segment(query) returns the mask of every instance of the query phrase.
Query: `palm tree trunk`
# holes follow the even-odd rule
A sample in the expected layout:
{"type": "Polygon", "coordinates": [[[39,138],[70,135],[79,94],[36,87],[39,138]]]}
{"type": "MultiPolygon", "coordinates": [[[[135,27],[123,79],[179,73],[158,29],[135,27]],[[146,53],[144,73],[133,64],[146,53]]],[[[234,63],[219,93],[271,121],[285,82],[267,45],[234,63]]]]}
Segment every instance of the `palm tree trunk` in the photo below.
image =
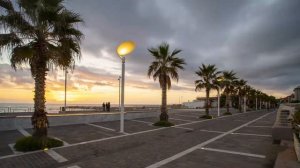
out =
{"type": "Polygon", "coordinates": [[[242,100],[241,102],[241,96],[239,96],[239,112],[242,112],[242,104],[241,106],[242,102],[241,104],[242,100]]]}
{"type": "Polygon", "coordinates": [[[209,114],[209,89],[206,89],[206,101],[205,110],[207,117],[209,114]]]}
{"type": "Polygon", "coordinates": [[[227,92],[226,94],[226,110],[228,114],[229,112],[229,96],[227,92]]]}
{"type": "Polygon", "coordinates": [[[167,87],[166,76],[163,80],[165,81],[163,81],[162,92],[162,103],[161,108],[160,121],[168,121],[167,106],[167,87]]]}
{"type": "Polygon", "coordinates": [[[35,137],[39,137],[39,138],[48,136],[47,135],[47,133],[48,121],[45,109],[45,88],[46,74],[47,76],[46,70],[47,72],[46,63],[43,61],[38,61],[34,69],[35,73],[34,78],[35,82],[34,101],[34,112],[31,119],[34,130],[33,135],[35,137]]]}

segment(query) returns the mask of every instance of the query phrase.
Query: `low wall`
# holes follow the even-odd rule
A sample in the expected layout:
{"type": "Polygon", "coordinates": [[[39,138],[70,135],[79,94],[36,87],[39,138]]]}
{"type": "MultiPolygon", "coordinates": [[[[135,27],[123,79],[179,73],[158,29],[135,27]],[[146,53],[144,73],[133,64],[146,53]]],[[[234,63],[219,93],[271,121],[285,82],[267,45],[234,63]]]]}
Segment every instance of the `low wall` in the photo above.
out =
{"type": "MultiPolygon", "coordinates": [[[[118,112],[114,113],[108,113],[102,114],[104,113],[80,114],[69,114],[61,115],[49,114],[48,117],[49,122],[50,126],[66,125],[77,124],[88,123],[99,122],[112,121],[119,120],[120,118],[120,114],[121,113],[118,112]]],[[[14,117],[1,117],[0,120],[0,131],[9,130],[14,130],[20,128],[32,128],[31,121],[31,116],[18,116],[14,117]]],[[[125,113],[125,119],[132,119],[141,118],[152,117],[156,117],[160,114],[157,112],[128,112],[130,113],[125,113]]]]}

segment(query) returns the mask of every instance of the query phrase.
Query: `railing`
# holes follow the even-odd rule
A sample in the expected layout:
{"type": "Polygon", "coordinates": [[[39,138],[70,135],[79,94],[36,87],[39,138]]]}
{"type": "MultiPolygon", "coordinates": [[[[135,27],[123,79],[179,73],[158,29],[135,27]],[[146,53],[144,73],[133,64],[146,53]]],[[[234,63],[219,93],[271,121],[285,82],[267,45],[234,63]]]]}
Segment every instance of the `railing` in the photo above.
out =
{"type": "Polygon", "coordinates": [[[31,107],[0,107],[0,113],[9,113],[24,112],[32,112],[33,110],[33,108],[31,107]]]}
{"type": "MultiPolygon", "coordinates": [[[[93,112],[103,112],[103,107],[101,106],[66,106],[66,109],[63,108],[65,107],[60,107],[60,112],[88,112],[86,111],[93,112]]],[[[132,107],[128,106],[130,107],[125,107],[125,110],[128,111],[152,111],[161,109],[159,107],[155,107],[149,106],[150,107],[142,106],[138,107],[136,106],[132,107]]],[[[111,106],[110,111],[119,111],[119,107],[112,107],[111,106]]]]}

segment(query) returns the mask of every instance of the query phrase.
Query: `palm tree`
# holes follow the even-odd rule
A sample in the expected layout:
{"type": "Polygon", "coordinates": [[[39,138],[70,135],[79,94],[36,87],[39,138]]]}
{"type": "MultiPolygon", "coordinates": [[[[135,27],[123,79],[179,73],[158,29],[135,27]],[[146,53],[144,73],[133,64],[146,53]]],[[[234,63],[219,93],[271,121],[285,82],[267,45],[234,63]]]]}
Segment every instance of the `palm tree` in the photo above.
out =
{"type": "Polygon", "coordinates": [[[211,89],[218,89],[217,83],[216,83],[218,76],[221,72],[219,71],[216,70],[218,69],[214,66],[216,65],[208,65],[202,64],[202,67],[199,67],[198,71],[194,72],[200,77],[200,79],[195,81],[195,86],[196,86],[195,90],[198,91],[205,89],[206,97],[205,108],[206,116],[209,116],[209,97],[211,89]]]}
{"type": "Polygon", "coordinates": [[[34,80],[35,87],[34,90],[34,112],[31,119],[34,130],[33,137],[47,137],[47,132],[48,122],[45,107],[45,88],[47,72],[52,65],[63,69],[72,68],[74,67],[75,59],[80,57],[80,48],[79,44],[82,37],[82,33],[74,27],[75,23],[83,22],[79,15],[68,10],[63,5],[63,0],[21,0],[17,1],[18,8],[15,7],[10,0],[0,0],[0,8],[5,9],[0,18],[0,22],[4,31],[4,34],[0,34],[0,49],[4,49],[10,53],[11,66],[16,70],[25,65],[29,65],[31,69],[31,73],[34,80]]]}
{"type": "Polygon", "coordinates": [[[242,112],[242,104],[241,106],[242,102],[241,104],[242,100],[241,102],[243,96],[245,95],[245,91],[244,88],[246,85],[247,81],[246,81],[242,79],[238,80],[235,82],[237,92],[238,98],[239,112],[242,112]]]}
{"type": "Polygon", "coordinates": [[[223,71],[223,79],[222,83],[223,83],[225,90],[224,88],[224,93],[226,97],[226,109],[227,109],[226,113],[229,113],[229,109],[231,106],[231,96],[235,91],[235,82],[237,79],[235,75],[237,75],[232,71],[223,71]]]}
{"type": "Polygon", "coordinates": [[[162,103],[161,108],[160,121],[168,121],[167,106],[167,89],[171,89],[171,81],[172,79],[177,81],[178,83],[179,78],[178,69],[183,70],[186,63],[185,63],[184,59],[177,57],[177,53],[178,54],[183,50],[177,49],[176,49],[171,52],[170,53],[170,49],[169,44],[165,43],[160,44],[157,48],[153,48],[147,49],[154,58],[154,60],[149,67],[148,72],[149,79],[152,76],[155,82],[158,78],[160,86],[162,90],[162,103]]]}
{"type": "Polygon", "coordinates": [[[243,89],[244,91],[244,96],[243,94],[244,98],[244,103],[245,107],[244,105],[245,111],[248,110],[245,108],[249,107],[250,97],[251,97],[251,93],[253,89],[251,86],[247,85],[245,85],[243,89]]]}

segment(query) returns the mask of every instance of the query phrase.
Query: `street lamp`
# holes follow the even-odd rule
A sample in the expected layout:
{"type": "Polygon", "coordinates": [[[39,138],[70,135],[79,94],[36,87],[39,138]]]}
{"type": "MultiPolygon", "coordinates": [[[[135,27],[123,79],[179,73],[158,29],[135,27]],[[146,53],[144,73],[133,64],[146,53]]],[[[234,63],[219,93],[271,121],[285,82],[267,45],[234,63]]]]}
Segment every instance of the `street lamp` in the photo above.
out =
{"type": "Polygon", "coordinates": [[[119,111],[120,109],[120,92],[121,80],[121,76],[118,77],[119,85],[119,97],[118,95],[119,99],[119,111]]]}
{"type": "Polygon", "coordinates": [[[123,133],[124,133],[124,95],[125,77],[125,56],[131,53],[135,48],[135,43],[131,41],[124,41],[126,42],[122,42],[117,48],[117,54],[118,54],[122,61],[122,74],[121,81],[122,85],[121,90],[121,100],[120,117],[120,132],[123,133]]]}

